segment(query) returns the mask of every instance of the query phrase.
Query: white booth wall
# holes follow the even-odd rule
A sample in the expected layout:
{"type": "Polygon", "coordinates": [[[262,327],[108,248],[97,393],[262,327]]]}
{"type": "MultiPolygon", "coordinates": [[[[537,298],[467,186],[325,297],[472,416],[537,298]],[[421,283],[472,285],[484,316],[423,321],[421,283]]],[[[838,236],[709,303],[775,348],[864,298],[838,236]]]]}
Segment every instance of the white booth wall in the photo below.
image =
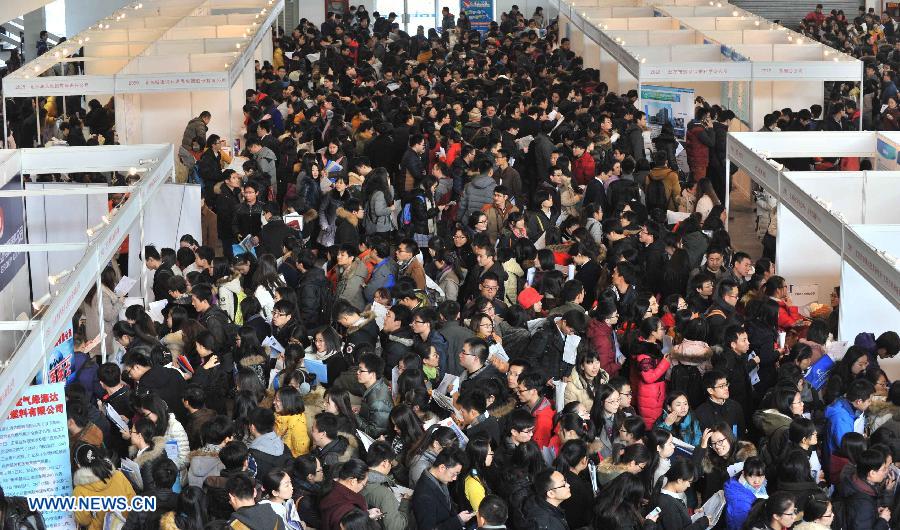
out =
{"type": "MultiPolygon", "coordinates": [[[[0,298],[3,302],[0,306],[0,320],[15,320],[31,316],[30,307],[31,301],[30,297],[29,274],[29,266],[22,266],[18,271],[0,292],[0,298]]],[[[0,187],[11,186],[13,181],[21,182],[20,170],[21,166],[19,152],[0,150],[0,187]]],[[[5,331],[0,333],[0,361],[5,361],[10,357],[23,333],[19,331],[5,331]]],[[[20,225],[11,218],[4,218],[3,223],[3,231],[8,232],[20,225]]],[[[22,201],[21,197],[0,199],[0,202],[9,201],[22,201]]],[[[5,262],[8,257],[0,253],[0,260],[5,262]]]]}
{"type": "MultiPolygon", "coordinates": [[[[870,332],[877,336],[885,331],[897,331],[900,320],[900,310],[889,301],[851,265],[845,262],[842,267],[839,335],[842,340],[852,341],[859,332],[870,332]]],[[[850,227],[870,244],[895,256],[900,256],[900,226],[875,226],[854,225],[850,227]]],[[[880,365],[892,380],[900,378],[900,358],[880,360],[880,365]]]]}

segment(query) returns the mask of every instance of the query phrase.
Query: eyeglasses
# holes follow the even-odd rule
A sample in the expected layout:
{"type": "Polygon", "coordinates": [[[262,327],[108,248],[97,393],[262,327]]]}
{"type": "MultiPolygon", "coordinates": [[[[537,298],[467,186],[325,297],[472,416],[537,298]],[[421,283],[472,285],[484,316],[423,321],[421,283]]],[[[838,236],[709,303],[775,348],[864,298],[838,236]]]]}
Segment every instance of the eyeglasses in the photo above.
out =
{"type": "Polygon", "coordinates": [[[273,317],[282,317],[287,316],[287,313],[278,311],[273,311],[272,314],[273,317]]]}
{"type": "Polygon", "coordinates": [[[632,393],[628,393],[620,392],[620,396],[623,397],[631,397],[632,395],[632,393]]]}
{"type": "Polygon", "coordinates": [[[478,220],[476,224],[487,224],[488,220],[486,219],[480,219],[482,220],[478,220]]]}
{"type": "Polygon", "coordinates": [[[832,518],[834,517],[834,513],[830,513],[830,514],[827,513],[822,515],[822,518],[832,518]]]}
{"type": "Polygon", "coordinates": [[[730,383],[726,382],[714,386],[713,388],[715,389],[728,388],[730,385],[730,383]]]}
{"type": "Polygon", "coordinates": [[[725,445],[727,441],[726,437],[716,441],[710,440],[711,445],[714,447],[720,447],[725,445]]]}
{"type": "Polygon", "coordinates": [[[374,373],[373,371],[365,370],[361,368],[358,368],[357,371],[357,373],[374,373]]]}
{"type": "Polygon", "coordinates": [[[419,319],[411,321],[416,324],[425,324],[426,322],[422,320],[418,320],[419,319]]]}
{"type": "Polygon", "coordinates": [[[797,514],[796,510],[792,512],[784,512],[779,515],[791,517],[795,517],[797,514]]]}
{"type": "Polygon", "coordinates": [[[499,288],[499,286],[493,285],[495,286],[483,285],[482,288],[489,291],[497,291],[499,288]]]}
{"type": "Polygon", "coordinates": [[[479,327],[492,328],[494,327],[494,324],[489,322],[490,323],[483,323],[479,324],[479,327]]]}
{"type": "Polygon", "coordinates": [[[570,485],[567,481],[560,485],[549,489],[552,490],[558,489],[571,486],[570,485]]]}
{"type": "Polygon", "coordinates": [[[521,394],[525,393],[529,391],[529,389],[517,388],[516,391],[517,394],[521,394]]]}

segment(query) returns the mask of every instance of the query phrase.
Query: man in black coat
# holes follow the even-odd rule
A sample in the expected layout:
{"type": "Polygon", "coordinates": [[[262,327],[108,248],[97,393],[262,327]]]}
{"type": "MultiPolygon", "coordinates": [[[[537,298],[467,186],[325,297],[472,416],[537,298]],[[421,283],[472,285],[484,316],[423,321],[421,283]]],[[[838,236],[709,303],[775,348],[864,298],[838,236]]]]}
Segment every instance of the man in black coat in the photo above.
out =
{"type": "Polygon", "coordinates": [[[213,294],[210,286],[206,284],[200,284],[193,287],[191,291],[191,302],[198,315],[198,320],[213,336],[215,340],[215,352],[221,356],[223,352],[231,350],[234,345],[230,340],[227,329],[232,322],[230,317],[217,305],[213,305],[213,294]]]}
{"type": "Polygon", "coordinates": [[[241,203],[241,197],[243,178],[240,174],[230,168],[223,171],[224,181],[216,186],[214,194],[216,199],[213,209],[216,213],[217,223],[217,233],[223,248],[224,255],[230,258],[232,254],[232,245],[238,243],[232,229],[232,222],[236,209],[241,203]]]}
{"type": "Polygon", "coordinates": [[[142,494],[156,499],[155,511],[132,511],[128,513],[123,530],[150,528],[159,528],[161,518],[166,512],[174,511],[177,507],[178,495],[171,490],[178,476],[178,469],[173,461],[164,456],[153,461],[151,465],[151,471],[154,487],[143,492],[142,494]]]}
{"type": "Polygon", "coordinates": [[[844,528],[856,530],[868,529],[877,530],[886,530],[890,528],[891,511],[892,501],[889,496],[891,479],[887,482],[888,487],[881,487],[888,476],[889,466],[886,461],[886,456],[879,451],[872,449],[864,450],[856,460],[856,472],[842,481],[836,492],[836,497],[842,500],[843,509],[840,513],[844,528]]]}
{"type": "Polygon", "coordinates": [[[714,428],[717,423],[724,422],[731,426],[737,437],[743,437],[746,431],[746,426],[743,409],[739,403],[730,398],[729,383],[725,373],[714,369],[704,374],[702,380],[704,387],[709,395],[709,399],[696,408],[695,416],[700,425],[700,429],[714,428]]]}
{"type": "Polygon", "coordinates": [[[325,299],[328,288],[324,270],[316,265],[316,257],[310,250],[304,249],[297,254],[296,261],[298,270],[301,274],[297,289],[299,318],[305,329],[314,329],[327,323],[323,317],[322,304],[325,299]]]}
{"type": "Polygon", "coordinates": [[[493,364],[488,363],[488,344],[482,339],[475,336],[464,341],[461,351],[455,353],[448,350],[448,356],[457,355],[461,366],[464,370],[460,376],[460,394],[469,392],[477,388],[483,388],[484,383],[489,379],[497,379],[502,385],[504,378],[493,364]]]}
{"type": "Polygon", "coordinates": [[[665,287],[664,282],[664,272],[668,257],[661,235],[660,227],[656,223],[649,221],[641,229],[638,237],[641,244],[639,251],[640,262],[643,266],[643,286],[647,288],[653,293],[661,293],[665,287]]]}
{"type": "MultiPolygon", "coordinates": [[[[574,309],[566,312],[558,320],[550,319],[533,335],[532,339],[524,353],[524,357],[541,376],[545,380],[556,379],[561,380],[565,377],[569,377],[574,364],[563,360],[566,337],[575,334],[583,335],[587,326],[587,317],[584,311],[574,309]]],[[[586,340],[579,342],[579,347],[585,347],[586,340]]]]}
{"type": "Polygon", "coordinates": [[[598,291],[598,285],[602,272],[600,266],[597,262],[597,251],[592,247],[583,243],[576,242],[569,249],[569,253],[573,260],[576,266],[576,271],[574,279],[580,281],[584,287],[584,297],[581,305],[587,310],[591,309],[597,297],[598,291]]]}
{"type": "Polygon", "coordinates": [[[152,288],[155,301],[164,300],[170,300],[168,293],[168,280],[174,275],[171,262],[163,261],[159,252],[153,245],[147,245],[144,249],[144,258],[146,267],[151,270],[155,270],[152,288]]]}
{"type": "Polygon", "coordinates": [[[133,383],[134,391],[137,395],[145,395],[151,393],[159,396],[167,404],[169,411],[174,413],[179,420],[185,420],[186,414],[182,401],[182,390],[185,384],[185,380],[178,371],[159,365],[153,365],[148,355],[143,352],[133,351],[126,354],[123,360],[123,366],[122,373],[130,378],[133,383]]]}
{"type": "Polygon", "coordinates": [[[277,259],[284,254],[283,247],[283,242],[288,236],[298,234],[294,230],[287,226],[280,214],[280,209],[275,205],[271,203],[265,203],[262,209],[264,218],[266,222],[261,228],[260,235],[260,244],[257,250],[257,255],[270,254],[277,259]]]}
{"type": "Polygon", "coordinates": [[[714,368],[721,371],[726,375],[729,386],[730,398],[739,403],[743,409],[745,421],[749,420],[754,410],[754,391],[750,381],[750,373],[758,364],[758,356],[751,362],[747,357],[750,347],[747,331],[740,325],[731,325],[724,330],[724,348],[721,354],[714,355],[712,360],[714,368]]]}
{"type": "Polygon", "coordinates": [[[482,392],[476,389],[469,389],[462,392],[455,403],[461,415],[465,434],[471,440],[477,437],[489,438],[495,447],[499,447],[501,441],[500,436],[500,426],[497,418],[486,413],[487,408],[485,396],[482,392]]]}
{"type": "Polygon", "coordinates": [[[526,513],[535,530],[570,530],[564,514],[559,505],[571,496],[570,484],[566,480],[563,474],[555,470],[549,469],[538,473],[534,480],[535,495],[531,504],[526,506],[526,513]]]}
{"type": "Polygon", "coordinates": [[[462,530],[465,524],[474,517],[474,513],[470,511],[458,512],[450,494],[448,485],[456,480],[462,469],[462,462],[466,459],[461,449],[454,448],[447,448],[440,452],[435,459],[430,469],[425,470],[416,484],[411,503],[418,528],[440,530],[462,530]]]}

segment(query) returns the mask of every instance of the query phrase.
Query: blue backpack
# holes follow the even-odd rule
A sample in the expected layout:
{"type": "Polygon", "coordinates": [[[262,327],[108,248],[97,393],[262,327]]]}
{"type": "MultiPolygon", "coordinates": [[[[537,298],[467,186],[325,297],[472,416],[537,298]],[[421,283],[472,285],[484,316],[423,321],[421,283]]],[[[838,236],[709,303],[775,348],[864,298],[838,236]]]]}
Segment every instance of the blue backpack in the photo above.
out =
{"type": "MultiPolygon", "coordinates": [[[[412,216],[411,210],[412,206],[412,200],[404,204],[400,213],[398,216],[398,228],[402,231],[407,231],[411,230],[412,216]]],[[[423,204],[427,204],[425,198],[420,195],[416,195],[413,200],[417,199],[421,200],[423,204]]]]}

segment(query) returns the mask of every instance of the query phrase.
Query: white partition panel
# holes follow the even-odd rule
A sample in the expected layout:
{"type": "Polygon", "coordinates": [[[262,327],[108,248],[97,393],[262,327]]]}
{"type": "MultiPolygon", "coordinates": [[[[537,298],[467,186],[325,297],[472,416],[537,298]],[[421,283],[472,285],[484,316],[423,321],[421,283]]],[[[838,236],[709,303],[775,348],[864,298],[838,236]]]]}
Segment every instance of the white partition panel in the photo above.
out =
{"type": "Polygon", "coordinates": [[[780,275],[788,279],[789,283],[801,285],[819,284],[819,303],[828,303],[831,287],[839,285],[841,276],[841,255],[824,241],[787,208],[782,205],[777,210],[778,233],[777,238],[776,269],[780,275]]]}
{"type": "MultiPolygon", "coordinates": [[[[26,198],[26,223],[28,230],[28,243],[57,243],[88,242],[87,228],[97,225],[108,210],[107,196],[94,195],[39,196],[26,198]]],[[[34,299],[38,299],[49,292],[50,286],[48,277],[74,267],[81,259],[84,253],[83,249],[74,251],[30,252],[31,285],[34,299]]],[[[106,186],[98,184],[26,183],[25,189],[53,189],[96,186],[106,186]]]]}
{"type": "Polygon", "coordinates": [[[867,222],[863,220],[864,187],[864,178],[861,172],[848,173],[842,172],[786,172],[785,175],[800,186],[804,191],[828,204],[834,209],[842,213],[849,223],[860,223],[867,222]]]}
{"type": "Polygon", "coordinates": [[[900,210],[897,206],[900,202],[900,172],[883,172],[872,171],[866,172],[864,200],[862,209],[865,216],[863,222],[867,224],[900,224],[900,210]]]}
{"type": "MultiPolygon", "coordinates": [[[[852,266],[845,262],[843,266],[841,282],[840,327],[839,333],[842,340],[853,340],[856,334],[863,331],[874,333],[876,336],[885,331],[892,330],[897,331],[900,324],[900,310],[885,298],[884,294],[871,284],[852,266]]],[[[900,256],[900,225],[884,226],[873,226],[853,225],[851,228],[870,244],[895,256],[900,256]]],[[[900,366],[892,366],[893,374],[892,379],[900,378],[900,366]]]]}

